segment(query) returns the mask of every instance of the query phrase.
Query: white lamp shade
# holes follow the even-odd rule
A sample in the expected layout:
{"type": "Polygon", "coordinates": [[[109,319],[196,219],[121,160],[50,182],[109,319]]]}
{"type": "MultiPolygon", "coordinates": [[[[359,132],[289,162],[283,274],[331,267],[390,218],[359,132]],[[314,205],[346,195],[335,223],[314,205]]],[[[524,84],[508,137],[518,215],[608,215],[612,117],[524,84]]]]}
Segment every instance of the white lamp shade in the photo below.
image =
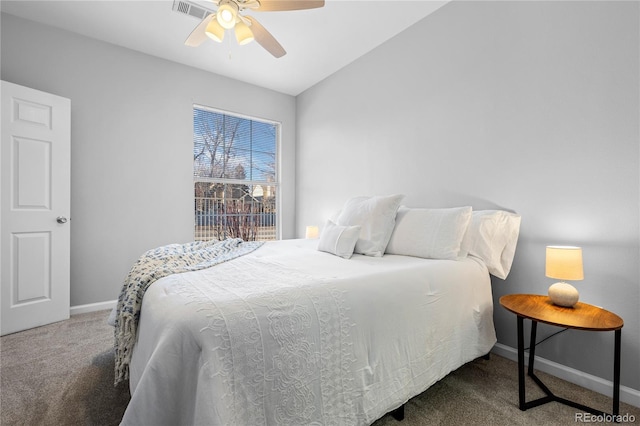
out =
{"type": "Polygon", "coordinates": [[[305,238],[308,239],[314,239],[318,238],[319,234],[319,230],[318,226],[307,226],[306,229],[305,238]]]}
{"type": "Polygon", "coordinates": [[[216,15],[216,19],[221,26],[226,29],[230,29],[234,27],[236,23],[237,11],[237,6],[233,3],[223,3],[219,8],[216,15]]]}
{"type": "Polygon", "coordinates": [[[235,34],[237,41],[239,45],[244,45],[254,40],[254,36],[250,28],[244,22],[240,21],[235,25],[235,34]]]}
{"type": "Polygon", "coordinates": [[[545,275],[548,277],[563,280],[584,280],[582,254],[582,250],[580,247],[566,246],[546,246],[546,268],[545,275]]]}
{"type": "Polygon", "coordinates": [[[210,23],[207,26],[205,30],[205,34],[210,38],[215,41],[222,42],[224,37],[225,29],[220,25],[216,19],[212,19],[210,23]]]}

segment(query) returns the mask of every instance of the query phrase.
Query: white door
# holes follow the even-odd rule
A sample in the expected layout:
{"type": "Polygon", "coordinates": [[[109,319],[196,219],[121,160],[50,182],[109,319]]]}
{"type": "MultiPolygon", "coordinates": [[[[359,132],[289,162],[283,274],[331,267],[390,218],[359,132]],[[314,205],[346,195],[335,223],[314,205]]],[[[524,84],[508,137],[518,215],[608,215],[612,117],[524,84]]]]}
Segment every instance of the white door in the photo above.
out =
{"type": "Polygon", "coordinates": [[[39,91],[2,81],[1,90],[0,201],[0,256],[1,262],[0,331],[2,335],[70,318],[70,225],[68,221],[70,210],[70,100],[39,91]]]}

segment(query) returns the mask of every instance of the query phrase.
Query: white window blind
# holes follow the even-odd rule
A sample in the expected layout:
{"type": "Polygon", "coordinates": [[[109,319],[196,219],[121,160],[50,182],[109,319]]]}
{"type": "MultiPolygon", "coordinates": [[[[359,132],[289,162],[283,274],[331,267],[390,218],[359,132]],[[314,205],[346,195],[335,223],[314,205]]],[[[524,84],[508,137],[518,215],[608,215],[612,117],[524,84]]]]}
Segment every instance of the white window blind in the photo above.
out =
{"type": "Polygon", "coordinates": [[[245,240],[274,240],[277,236],[277,201],[278,179],[277,149],[279,136],[279,124],[245,117],[241,117],[194,105],[193,115],[194,192],[195,196],[195,240],[203,240],[233,238],[239,237],[245,240]]]}

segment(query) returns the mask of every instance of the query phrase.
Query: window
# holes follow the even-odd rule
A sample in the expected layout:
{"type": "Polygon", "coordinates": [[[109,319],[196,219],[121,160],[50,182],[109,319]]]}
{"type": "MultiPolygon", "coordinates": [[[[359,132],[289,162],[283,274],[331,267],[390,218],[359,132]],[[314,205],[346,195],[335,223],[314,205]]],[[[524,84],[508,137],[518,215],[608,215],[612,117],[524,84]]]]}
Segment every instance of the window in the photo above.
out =
{"type": "Polygon", "coordinates": [[[194,132],[193,137],[195,211],[195,239],[202,241],[214,239],[241,238],[246,241],[259,240],[275,240],[277,236],[277,193],[278,189],[277,168],[277,141],[279,137],[279,124],[231,115],[199,106],[194,106],[193,113],[194,132]]]}

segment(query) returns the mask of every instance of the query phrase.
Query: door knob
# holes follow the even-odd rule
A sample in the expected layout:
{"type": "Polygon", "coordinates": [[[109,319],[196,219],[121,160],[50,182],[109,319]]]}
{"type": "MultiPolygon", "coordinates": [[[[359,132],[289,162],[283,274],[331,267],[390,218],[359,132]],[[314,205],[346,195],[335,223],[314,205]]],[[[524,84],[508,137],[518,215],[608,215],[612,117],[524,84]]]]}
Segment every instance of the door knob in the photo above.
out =
{"type": "Polygon", "coordinates": [[[56,218],[57,223],[61,224],[65,224],[67,222],[67,218],[62,216],[60,216],[56,218]]]}

